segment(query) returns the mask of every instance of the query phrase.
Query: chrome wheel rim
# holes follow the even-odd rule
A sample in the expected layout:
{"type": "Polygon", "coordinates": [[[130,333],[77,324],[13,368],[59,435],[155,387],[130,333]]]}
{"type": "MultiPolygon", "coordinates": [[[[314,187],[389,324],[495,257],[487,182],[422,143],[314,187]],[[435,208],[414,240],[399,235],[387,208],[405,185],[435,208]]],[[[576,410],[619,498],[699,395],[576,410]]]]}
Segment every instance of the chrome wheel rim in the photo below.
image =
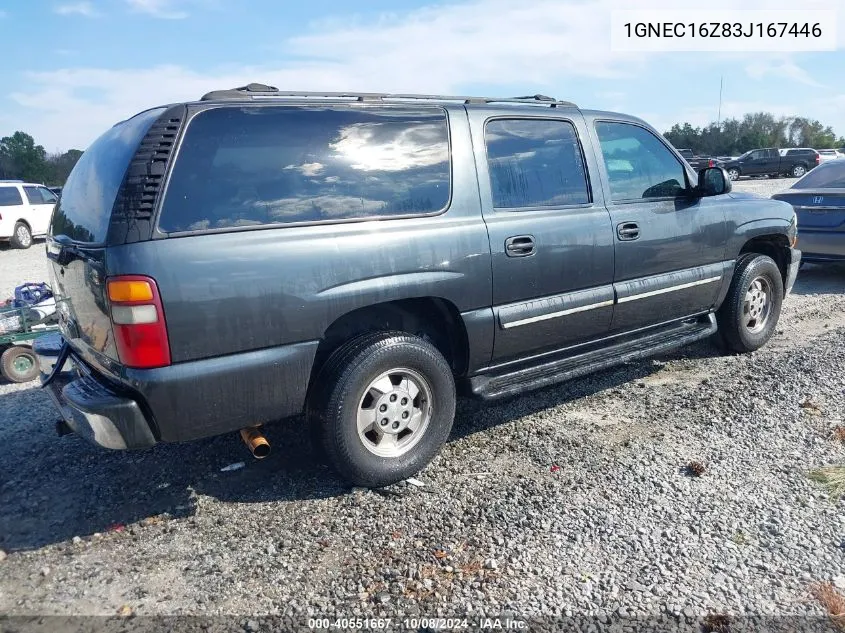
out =
{"type": "Polygon", "coordinates": [[[21,225],[17,228],[16,233],[17,238],[20,243],[25,246],[29,245],[31,241],[31,236],[29,232],[26,227],[21,225]]]}
{"type": "Polygon", "coordinates": [[[359,401],[357,420],[358,438],[368,451],[381,457],[394,458],[406,453],[419,443],[429,427],[433,409],[433,396],[431,386],[418,372],[405,368],[396,368],[383,373],[370,382],[359,401]]]}
{"type": "Polygon", "coordinates": [[[744,298],[743,311],[745,327],[751,333],[755,333],[759,332],[765,328],[768,322],[771,312],[772,303],[771,299],[772,293],[771,286],[768,280],[763,277],[757,277],[751,283],[744,298]]]}
{"type": "Polygon", "coordinates": [[[794,174],[796,177],[800,177],[804,175],[806,170],[802,167],[801,166],[797,166],[794,170],[794,174]]]}
{"type": "Polygon", "coordinates": [[[734,170],[730,170],[728,173],[729,177],[729,179],[733,181],[737,180],[739,175],[738,171],[734,170]]]}

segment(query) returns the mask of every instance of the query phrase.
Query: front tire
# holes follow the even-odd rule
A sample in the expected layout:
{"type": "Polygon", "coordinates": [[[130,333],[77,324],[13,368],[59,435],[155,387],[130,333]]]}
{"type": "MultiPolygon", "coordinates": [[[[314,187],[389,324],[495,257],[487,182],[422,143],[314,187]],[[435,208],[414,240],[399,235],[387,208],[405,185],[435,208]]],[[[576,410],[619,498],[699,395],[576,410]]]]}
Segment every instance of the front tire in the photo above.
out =
{"type": "Polygon", "coordinates": [[[319,448],[323,449],[331,465],[342,477],[354,485],[380,488],[406,479],[425,467],[438,452],[448,438],[454,419],[456,397],[454,380],[450,366],[438,349],[423,339],[400,332],[378,332],[355,337],[333,353],[315,379],[309,396],[306,414],[319,448]]]}
{"type": "Polygon", "coordinates": [[[28,226],[21,222],[17,222],[10,240],[11,247],[18,249],[28,249],[32,243],[32,234],[28,226]]]}
{"type": "Polygon", "coordinates": [[[31,381],[38,377],[39,373],[39,369],[36,357],[34,353],[29,347],[21,346],[13,346],[5,350],[0,357],[0,372],[8,381],[16,383],[23,383],[31,381]]]}
{"type": "Polygon", "coordinates": [[[774,261],[767,256],[756,254],[745,254],[738,260],[727,296],[717,312],[717,323],[721,338],[727,348],[736,352],[745,353],[754,351],[766,344],[773,334],[778,322],[784,295],[783,283],[780,271],[774,261]]]}

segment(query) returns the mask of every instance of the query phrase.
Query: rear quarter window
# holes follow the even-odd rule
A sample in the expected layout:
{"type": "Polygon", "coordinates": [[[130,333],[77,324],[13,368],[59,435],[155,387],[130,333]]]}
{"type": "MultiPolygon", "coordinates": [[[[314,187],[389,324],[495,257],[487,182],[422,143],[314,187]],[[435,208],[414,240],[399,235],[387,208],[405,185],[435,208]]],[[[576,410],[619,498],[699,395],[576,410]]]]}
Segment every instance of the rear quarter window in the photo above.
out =
{"type": "Polygon", "coordinates": [[[0,187],[0,206],[15,206],[23,204],[23,200],[17,187],[0,187]]]}
{"type": "Polygon", "coordinates": [[[254,226],[427,214],[440,212],[448,206],[450,195],[450,161],[447,117],[443,109],[266,106],[220,107],[200,112],[189,123],[168,183],[157,227],[164,233],[186,232],[254,226]]]}
{"type": "Polygon", "coordinates": [[[77,242],[104,243],[116,196],[124,178],[129,163],[148,129],[163,112],[164,107],[144,112],[113,127],[94,142],[83,154],[73,169],[62,190],[62,194],[55,208],[51,223],[50,235],[64,235],[77,242]]]}

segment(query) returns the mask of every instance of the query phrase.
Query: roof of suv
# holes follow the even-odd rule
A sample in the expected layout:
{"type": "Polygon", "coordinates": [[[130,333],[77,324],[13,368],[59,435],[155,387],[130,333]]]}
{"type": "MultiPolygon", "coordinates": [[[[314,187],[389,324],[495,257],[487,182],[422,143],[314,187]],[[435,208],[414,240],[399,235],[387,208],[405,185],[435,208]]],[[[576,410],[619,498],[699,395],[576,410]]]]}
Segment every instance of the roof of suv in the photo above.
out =
{"type": "Polygon", "coordinates": [[[207,104],[211,102],[248,103],[279,101],[301,104],[318,102],[323,103],[379,103],[386,104],[429,103],[433,105],[462,104],[468,106],[486,106],[511,111],[516,107],[560,109],[578,109],[582,114],[600,117],[604,117],[646,124],[643,120],[631,115],[610,111],[581,109],[575,103],[540,94],[514,97],[495,97],[448,95],[389,93],[282,91],[274,87],[263,84],[252,83],[238,88],[214,91],[207,93],[197,100],[170,104],[168,105],[207,104]]]}
{"type": "Polygon", "coordinates": [[[567,101],[560,101],[552,97],[538,94],[519,97],[488,97],[418,94],[390,93],[282,91],[275,87],[263,84],[252,83],[238,88],[212,91],[202,96],[200,101],[262,100],[267,99],[351,101],[364,102],[425,101],[442,102],[461,102],[468,104],[512,103],[527,105],[541,105],[551,107],[578,107],[574,103],[567,101]]]}

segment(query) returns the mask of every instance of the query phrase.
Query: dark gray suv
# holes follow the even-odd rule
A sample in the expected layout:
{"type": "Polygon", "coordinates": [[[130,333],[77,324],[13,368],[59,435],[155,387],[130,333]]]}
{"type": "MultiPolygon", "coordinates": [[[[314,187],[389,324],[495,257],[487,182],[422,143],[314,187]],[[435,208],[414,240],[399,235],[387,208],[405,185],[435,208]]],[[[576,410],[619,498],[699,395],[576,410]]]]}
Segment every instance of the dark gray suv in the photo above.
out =
{"type": "Polygon", "coordinates": [[[62,338],[42,339],[38,347],[44,382],[62,413],[61,432],[73,431],[111,449],[142,448],[240,430],[256,456],[267,452],[261,425],[302,413],[330,462],[349,482],[376,487],[406,478],[428,464],[445,442],[453,424],[456,390],[486,399],[509,396],[718,334],[730,351],[756,350],[770,338],[799,265],[795,215],[787,203],[734,193],[724,171],[715,167],[694,172],[653,128],[631,116],[583,109],[542,96],[508,99],[372,94],[295,94],[256,84],[207,94],[202,100],[150,109],[110,129],[86,151],[68,179],[52,221],[47,247],[60,307],[62,338]]]}

